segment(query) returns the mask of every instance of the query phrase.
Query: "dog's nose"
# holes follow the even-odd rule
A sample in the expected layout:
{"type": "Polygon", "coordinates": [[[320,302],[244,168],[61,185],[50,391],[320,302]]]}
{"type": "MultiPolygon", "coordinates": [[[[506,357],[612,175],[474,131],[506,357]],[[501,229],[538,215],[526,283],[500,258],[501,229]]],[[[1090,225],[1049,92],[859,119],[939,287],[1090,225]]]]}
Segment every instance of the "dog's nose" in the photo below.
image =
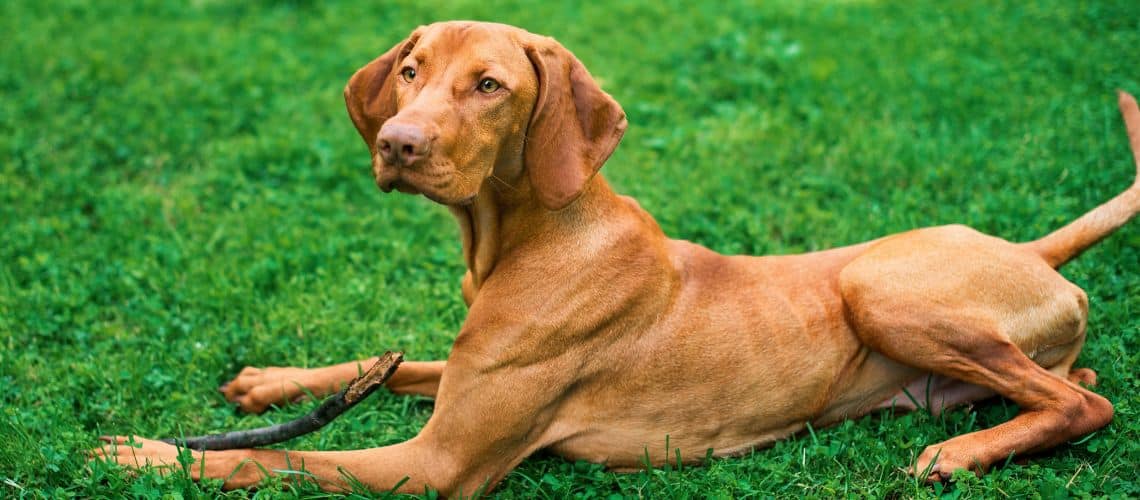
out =
{"type": "Polygon", "coordinates": [[[383,160],[388,164],[399,167],[411,167],[416,165],[426,158],[431,148],[432,139],[420,126],[396,123],[391,123],[383,126],[378,136],[377,146],[383,160]]]}

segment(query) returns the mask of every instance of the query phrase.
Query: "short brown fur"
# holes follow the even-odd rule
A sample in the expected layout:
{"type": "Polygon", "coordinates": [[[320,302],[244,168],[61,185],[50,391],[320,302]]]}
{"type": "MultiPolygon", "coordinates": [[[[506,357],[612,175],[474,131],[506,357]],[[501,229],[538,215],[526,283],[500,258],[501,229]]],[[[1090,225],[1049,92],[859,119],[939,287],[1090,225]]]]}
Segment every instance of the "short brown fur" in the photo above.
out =
{"type": "MultiPolygon", "coordinates": [[[[419,435],[401,444],[364,450],[331,452],[248,450],[208,452],[191,469],[195,477],[224,478],[226,488],[255,486],[264,473],[301,465],[328,490],[345,489],[342,469],[373,490],[388,490],[405,478],[398,490],[421,493],[426,485],[449,495],[492,487],[525,457],[540,449],[625,470],[676,459],[665,452],[665,437],[685,460],[746,452],[815,425],[825,425],[885,407],[942,409],[999,393],[1022,408],[1011,421],[927,447],[910,471],[941,481],[957,468],[981,472],[1012,454],[1036,453],[1101,428],[1113,418],[1111,403],[1078,384],[1095,382],[1092,370],[1071,368],[1086,338],[1087,296],[1054,270],[1128,221],[1140,210],[1140,182],[1074,222],[1035,242],[1015,244],[958,225],[920,229],[853,246],[802,255],[759,257],[723,256],[692,243],[669,239],[633,199],[615,194],[596,172],[615,148],[627,125],[621,107],[600,89],[580,62],[556,41],[504,25],[452,22],[425,26],[356,73],[344,90],[349,113],[370,151],[378,187],[422,194],[450,208],[460,224],[467,269],[462,291],[470,310],[446,362],[406,362],[387,384],[394,392],[436,397],[435,411],[419,435]]],[[[360,361],[323,368],[247,368],[222,389],[226,398],[253,413],[311,392],[326,395],[356,375],[360,361]]],[[[175,447],[137,437],[141,448],[105,445],[96,454],[129,466],[177,463],[175,447]]],[[[1134,153],[1140,152],[1140,114],[1133,99],[1122,92],[1119,99],[1134,153]]]]}

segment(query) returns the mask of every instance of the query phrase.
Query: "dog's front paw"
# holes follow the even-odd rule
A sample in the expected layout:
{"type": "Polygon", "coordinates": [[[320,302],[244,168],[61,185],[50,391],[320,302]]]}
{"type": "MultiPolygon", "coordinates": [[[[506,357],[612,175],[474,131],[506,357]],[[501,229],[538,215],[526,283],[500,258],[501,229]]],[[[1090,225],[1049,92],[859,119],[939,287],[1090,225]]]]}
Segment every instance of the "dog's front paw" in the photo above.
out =
{"type": "Polygon", "coordinates": [[[301,400],[311,392],[318,392],[316,385],[320,382],[309,369],[286,367],[277,367],[259,368],[247,366],[232,380],[219,387],[227,401],[237,404],[240,410],[249,413],[262,413],[272,405],[282,405],[301,400]]]}
{"type": "Polygon", "coordinates": [[[147,467],[153,467],[161,473],[165,474],[181,467],[179,460],[180,451],[190,452],[161,441],[147,439],[135,436],[103,436],[99,439],[104,443],[90,452],[90,459],[113,462],[130,469],[141,469],[147,467]]]}

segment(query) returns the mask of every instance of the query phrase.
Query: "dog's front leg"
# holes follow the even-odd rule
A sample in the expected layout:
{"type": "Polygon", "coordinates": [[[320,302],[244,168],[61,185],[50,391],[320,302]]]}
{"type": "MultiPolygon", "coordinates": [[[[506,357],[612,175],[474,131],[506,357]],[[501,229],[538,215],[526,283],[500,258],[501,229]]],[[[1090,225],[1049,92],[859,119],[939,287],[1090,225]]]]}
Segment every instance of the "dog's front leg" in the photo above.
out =
{"type": "Polygon", "coordinates": [[[105,444],[94,451],[95,458],[112,461],[129,468],[157,467],[165,474],[183,467],[179,461],[179,452],[190,453],[193,459],[188,472],[195,481],[206,478],[223,480],[223,489],[253,488],[268,476],[282,476],[302,481],[313,481],[325,490],[336,492],[352,491],[355,481],[374,492],[395,491],[405,493],[424,493],[426,486],[447,496],[458,494],[468,496],[487,491],[532,450],[519,447],[497,451],[506,453],[484,454],[491,449],[476,442],[455,442],[441,443],[422,434],[406,442],[378,448],[344,451],[294,451],[263,449],[245,449],[214,451],[187,451],[161,441],[123,436],[104,437],[105,444]]]}
{"type": "MultiPolygon", "coordinates": [[[[369,359],[316,368],[278,367],[259,368],[247,366],[232,380],[222,385],[219,389],[227,400],[238,405],[241,410],[248,413],[261,413],[273,405],[287,404],[311,394],[317,398],[333,394],[356,377],[379,359],[374,357],[369,359]]],[[[446,363],[442,361],[419,362],[406,360],[386,383],[387,389],[398,394],[411,394],[435,397],[441,375],[446,363]]]]}
{"type": "MultiPolygon", "coordinates": [[[[255,486],[268,474],[313,480],[329,492],[351,490],[351,477],[373,491],[389,491],[406,478],[396,491],[423,494],[425,485],[447,496],[457,494],[468,496],[490,489],[524,458],[550,442],[547,433],[567,383],[565,374],[569,372],[556,363],[546,369],[502,363],[480,356],[471,357],[453,352],[440,381],[435,411],[419,435],[404,443],[378,448],[348,451],[290,451],[257,449],[193,452],[194,463],[189,470],[193,478],[222,479],[227,489],[255,486]]],[[[149,465],[175,468],[180,467],[177,447],[158,441],[138,438],[111,437],[94,455],[133,469],[149,465]]]]}
{"type": "MultiPolygon", "coordinates": [[[[423,494],[425,485],[442,491],[449,486],[434,478],[448,478],[452,473],[445,461],[438,462],[431,460],[442,453],[432,453],[421,441],[414,439],[403,443],[372,449],[324,452],[257,449],[192,452],[193,460],[189,472],[193,479],[221,479],[225,489],[254,487],[269,475],[283,475],[301,480],[314,480],[322,489],[339,492],[351,491],[353,479],[373,491],[388,491],[406,478],[398,491],[423,494]]],[[[182,467],[178,459],[179,448],[165,442],[135,437],[115,436],[102,438],[106,443],[95,451],[96,458],[103,458],[129,468],[157,467],[166,474],[182,467]]]]}

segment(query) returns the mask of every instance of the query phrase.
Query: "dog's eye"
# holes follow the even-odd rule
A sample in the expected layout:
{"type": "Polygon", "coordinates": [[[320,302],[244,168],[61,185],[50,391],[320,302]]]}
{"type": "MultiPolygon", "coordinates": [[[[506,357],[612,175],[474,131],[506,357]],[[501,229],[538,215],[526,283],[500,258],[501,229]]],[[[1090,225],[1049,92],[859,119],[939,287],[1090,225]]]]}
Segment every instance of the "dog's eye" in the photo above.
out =
{"type": "Polygon", "coordinates": [[[486,93],[493,93],[501,87],[500,83],[493,79],[489,78],[485,78],[480,81],[478,88],[481,92],[486,93]]]}
{"type": "Polygon", "coordinates": [[[405,81],[409,82],[413,81],[416,75],[416,71],[412,68],[409,67],[402,70],[401,74],[405,81]]]}

